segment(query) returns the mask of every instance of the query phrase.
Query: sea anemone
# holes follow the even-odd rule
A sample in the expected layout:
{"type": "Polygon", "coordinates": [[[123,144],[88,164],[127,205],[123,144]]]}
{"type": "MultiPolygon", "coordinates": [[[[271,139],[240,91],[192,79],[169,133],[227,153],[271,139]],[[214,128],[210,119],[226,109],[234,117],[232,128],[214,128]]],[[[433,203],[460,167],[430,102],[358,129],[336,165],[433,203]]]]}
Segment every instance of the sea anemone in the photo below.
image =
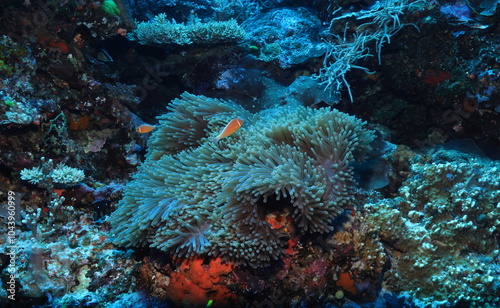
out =
{"type": "Polygon", "coordinates": [[[281,107],[253,115],[234,103],[184,93],[181,98],[173,101],[167,114],[159,117],[160,122],[153,134],[146,161],[125,189],[123,198],[118,204],[118,208],[110,217],[116,244],[129,247],[147,245],[179,257],[186,257],[205,254],[230,260],[235,263],[255,267],[265,266],[282,255],[287,239],[265,221],[265,213],[277,210],[277,204],[289,208],[299,233],[323,233],[333,230],[332,221],[353,198],[354,184],[350,162],[363,159],[373,138],[372,132],[366,129],[363,122],[353,117],[335,110],[281,107]],[[245,118],[244,125],[235,133],[214,144],[212,140],[232,118],[245,118]]]}

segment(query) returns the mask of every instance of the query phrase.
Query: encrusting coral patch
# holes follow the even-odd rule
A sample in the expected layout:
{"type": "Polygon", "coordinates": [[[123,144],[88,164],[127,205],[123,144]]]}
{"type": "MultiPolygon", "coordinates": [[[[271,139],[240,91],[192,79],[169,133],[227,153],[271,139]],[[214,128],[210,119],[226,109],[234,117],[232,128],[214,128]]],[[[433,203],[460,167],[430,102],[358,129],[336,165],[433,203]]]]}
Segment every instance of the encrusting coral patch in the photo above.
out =
{"type": "Polygon", "coordinates": [[[379,200],[365,204],[363,208],[364,221],[372,225],[385,243],[385,247],[391,256],[392,268],[384,274],[384,280],[387,288],[392,291],[404,292],[421,301],[420,307],[428,307],[437,302],[444,306],[497,307],[500,288],[500,251],[498,247],[498,237],[500,225],[500,162],[468,156],[459,152],[439,150],[431,156],[416,155],[410,159],[410,175],[399,190],[399,197],[379,200]]]}
{"type": "Polygon", "coordinates": [[[354,182],[350,162],[363,160],[374,137],[372,131],[366,129],[362,121],[336,110],[299,107],[278,107],[253,114],[230,102],[185,93],[171,103],[167,114],[160,116],[158,128],[152,135],[146,161],[125,189],[124,198],[117,204],[118,208],[110,217],[116,244],[126,246],[151,246],[180,257],[205,254],[230,260],[237,264],[259,267],[267,265],[282,254],[287,240],[265,220],[265,213],[281,209],[277,205],[290,209],[298,231],[302,233],[323,233],[333,230],[331,222],[352,199],[354,182]],[[216,143],[212,140],[234,118],[243,119],[244,124],[236,133],[216,143]]]}

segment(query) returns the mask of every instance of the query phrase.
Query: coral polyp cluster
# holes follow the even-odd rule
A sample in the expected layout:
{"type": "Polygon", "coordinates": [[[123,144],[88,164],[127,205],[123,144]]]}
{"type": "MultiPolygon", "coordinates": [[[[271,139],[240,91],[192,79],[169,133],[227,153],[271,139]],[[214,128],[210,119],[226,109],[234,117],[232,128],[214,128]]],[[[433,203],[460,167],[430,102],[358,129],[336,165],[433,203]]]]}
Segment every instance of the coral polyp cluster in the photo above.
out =
{"type": "Polygon", "coordinates": [[[366,129],[361,120],[335,110],[281,107],[253,114],[230,102],[184,93],[180,99],[173,100],[169,113],[160,117],[159,127],[153,135],[146,161],[126,188],[124,197],[117,205],[118,209],[110,217],[116,244],[126,246],[151,246],[181,257],[206,254],[227,259],[236,263],[258,267],[267,265],[283,253],[286,240],[264,220],[266,213],[288,208],[300,233],[323,233],[333,230],[331,222],[352,199],[354,182],[350,162],[363,159],[373,138],[372,131],[366,129]],[[212,140],[232,118],[242,118],[246,122],[239,131],[215,144],[212,140]]]}
{"type": "Polygon", "coordinates": [[[498,241],[500,206],[500,166],[498,162],[471,157],[451,151],[439,151],[431,157],[414,156],[411,173],[408,179],[399,190],[400,195],[392,199],[384,199],[364,205],[365,219],[375,226],[380,237],[385,239],[387,249],[393,257],[393,268],[386,273],[387,287],[392,291],[405,292],[428,303],[435,301],[443,303],[449,302],[456,307],[475,304],[482,307],[494,307],[498,302],[500,280],[497,275],[500,274],[498,241]],[[421,284],[423,278],[427,283],[421,284]]]}

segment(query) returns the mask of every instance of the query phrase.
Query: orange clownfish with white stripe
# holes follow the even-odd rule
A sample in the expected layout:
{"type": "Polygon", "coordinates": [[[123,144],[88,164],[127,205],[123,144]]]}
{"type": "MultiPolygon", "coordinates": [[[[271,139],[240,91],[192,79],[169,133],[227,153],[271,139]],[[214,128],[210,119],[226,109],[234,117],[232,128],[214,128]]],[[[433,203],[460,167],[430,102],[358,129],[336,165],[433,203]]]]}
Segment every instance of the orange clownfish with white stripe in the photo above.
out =
{"type": "Polygon", "coordinates": [[[221,139],[225,137],[229,136],[236,132],[243,124],[244,121],[241,119],[234,119],[230,121],[217,137],[216,137],[212,140],[216,143],[221,139]]]}

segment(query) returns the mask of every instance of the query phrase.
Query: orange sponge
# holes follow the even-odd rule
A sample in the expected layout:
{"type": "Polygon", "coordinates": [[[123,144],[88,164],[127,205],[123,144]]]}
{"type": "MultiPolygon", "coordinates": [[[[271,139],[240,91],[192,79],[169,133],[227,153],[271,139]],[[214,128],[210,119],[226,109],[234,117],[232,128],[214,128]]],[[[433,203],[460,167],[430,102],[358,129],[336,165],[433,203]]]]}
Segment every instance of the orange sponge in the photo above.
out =
{"type": "Polygon", "coordinates": [[[237,297],[227,287],[227,282],[228,276],[234,268],[234,264],[223,264],[220,258],[211,259],[208,265],[203,264],[203,258],[197,257],[185,259],[177,270],[171,276],[170,282],[167,291],[167,297],[176,303],[179,307],[205,307],[209,300],[213,301],[213,307],[226,307],[231,303],[237,302],[237,297]]]}
{"type": "Polygon", "coordinates": [[[349,273],[341,273],[339,276],[339,278],[336,283],[337,286],[341,287],[346,291],[352,294],[357,294],[357,291],[355,286],[355,282],[349,273]]]}

